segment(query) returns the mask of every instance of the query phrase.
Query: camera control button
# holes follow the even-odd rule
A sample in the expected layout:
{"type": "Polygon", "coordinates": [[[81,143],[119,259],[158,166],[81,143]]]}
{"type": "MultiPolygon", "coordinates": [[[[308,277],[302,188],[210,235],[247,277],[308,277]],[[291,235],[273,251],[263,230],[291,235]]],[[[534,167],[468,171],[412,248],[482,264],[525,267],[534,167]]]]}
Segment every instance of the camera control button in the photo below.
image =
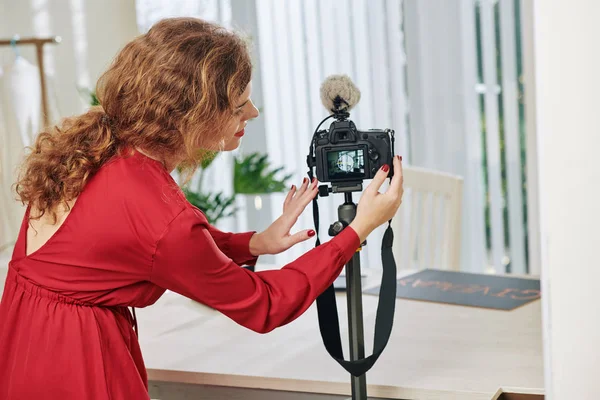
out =
{"type": "Polygon", "coordinates": [[[326,138],[320,138],[322,139],[318,139],[317,144],[320,145],[325,145],[329,143],[329,140],[326,138]]]}
{"type": "Polygon", "coordinates": [[[379,153],[375,150],[371,148],[368,152],[369,158],[374,161],[379,159],[379,153]]]}
{"type": "Polygon", "coordinates": [[[368,138],[368,134],[364,133],[363,132],[362,138],[363,140],[367,140],[368,138]]]}

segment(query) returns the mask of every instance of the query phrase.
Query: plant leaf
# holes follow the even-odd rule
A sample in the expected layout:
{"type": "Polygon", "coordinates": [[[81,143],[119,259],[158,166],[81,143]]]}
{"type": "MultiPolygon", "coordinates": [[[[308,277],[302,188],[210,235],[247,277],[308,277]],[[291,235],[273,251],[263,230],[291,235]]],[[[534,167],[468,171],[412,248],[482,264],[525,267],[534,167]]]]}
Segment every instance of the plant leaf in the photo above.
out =
{"type": "Polygon", "coordinates": [[[183,191],[188,201],[193,205],[197,207],[204,212],[210,224],[216,224],[220,219],[231,216],[238,210],[235,206],[235,194],[231,196],[225,196],[222,192],[206,194],[193,192],[184,187],[183,191]]]}
{"type": "Polygon", "coordinates": [[[256,152],[242,157],[238,157],[234,159],[234,192],[238,194],[258,194],[280,192],[284,191],[288,185],[285,181],[290,180],[291,174],[285,175],[280,180],[276,176],[284,170],[284,166],[271,169],[267,154],[261,154],[256,152]]]}

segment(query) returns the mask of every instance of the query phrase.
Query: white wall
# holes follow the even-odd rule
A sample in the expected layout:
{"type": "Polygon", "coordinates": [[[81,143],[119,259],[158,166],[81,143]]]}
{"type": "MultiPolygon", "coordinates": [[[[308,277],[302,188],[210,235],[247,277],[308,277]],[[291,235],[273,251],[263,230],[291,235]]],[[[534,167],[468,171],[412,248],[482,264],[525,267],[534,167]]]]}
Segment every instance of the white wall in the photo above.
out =
{"type": "Polygon", "coordinates": [[[600,55],[598,44],[600,33],[600,3],[596,0],[538,0],[534,2],[536,87],[540,204],[544,325],[545,335],[547,399],[597,399],[600,368],[597,361],[600,350],[600,320],[598,308],[598,285],[600,281],[599,254],[600,197],[599,130],[600,55]]]}
{"type": "MultiPolygon", "coordinates": [[[[111,0],[95,1],[73,0],[0,0],[0,38],[10,38],[16,33],[22,37],[37,36],[62,36],[62,42],[57,45],[47,45],[45,53],[45,60],[48,72],[54,76],[59,116],[71,115],[82,111],[87,105],[83,103],[77,89],[79,85],[93,87],[98,77],[121,47],[138,34],[136,20],[134,0],[111,0]]],[[[0,61],[3,65],[12,61],[13,55],[9,47],[0,49],[0,61]]],[[[35,63],[34,47],[27,46],[20,49],[22,55],[26,57],[30,62],[35,63]]]]}
{"type": "Polygon", "coordinates": [[[5,9],[7,8],[5,6],[6,0],[2,1],[0,1],[0,28],[6,26],[5,17],[6,13],[5,9]]]}

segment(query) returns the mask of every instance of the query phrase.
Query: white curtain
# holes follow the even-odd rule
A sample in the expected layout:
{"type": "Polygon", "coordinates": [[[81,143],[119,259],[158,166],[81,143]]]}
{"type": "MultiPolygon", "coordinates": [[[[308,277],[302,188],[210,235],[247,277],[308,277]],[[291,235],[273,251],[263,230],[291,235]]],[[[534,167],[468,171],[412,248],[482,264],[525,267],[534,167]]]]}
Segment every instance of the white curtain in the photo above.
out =
{"type": "Polygon", "coordinates": [[[201,18],[210,21],[214,21],[226,26],[229,25],[231,16],[231,6],[229,0],[136,0],[136,10],[138,26],[140,32],[146,32],[154,23],[163,18],[183,16],[201,18]]]}
{"type": "MultiPolygon", "coordinates": [[[[306,157],[312,135],[317,125],[328,113],[320,102],[319,87],[327,76],[334,74],[348,74],[362,92],[361,99],[350,116],[360,130],[392,128],[396,133],[395,152],[404,156],[407,161],[407,113],[404,75],[405,63],[402,28],[402,0],[287,0],[256,0],[257,10],[258,40],[264,107],[262,118],[265,118],[267,151],[274,164],[294,173],[293,183],[298,183],[307,174],[306,157]]],[[[331,239],[326,232],[330,224],[337,220],[337,207],[345,201],[341,193],[319,199],[321,243],[331,239]]],[[[368,244],[361,253],[362,268],[381,268],[381,242],[384,230],[383,226],[368,237],[368,244]]],[[[311,239],[276,257],[276,264],[281,265],[295,259],[315,245],[311,239]]],[[[279,217],[284,194],[273,194],[272,199],[272,218],[279,217]]],[[[309,207],[298,222],[298,229],[313,227],[312,213],[309,207]]],[[[355,204],[360,200],[360,194],[355,193],[353,197],[355,204]]],[[[329,128],[330,120],[320,129],[329,128]]]]}

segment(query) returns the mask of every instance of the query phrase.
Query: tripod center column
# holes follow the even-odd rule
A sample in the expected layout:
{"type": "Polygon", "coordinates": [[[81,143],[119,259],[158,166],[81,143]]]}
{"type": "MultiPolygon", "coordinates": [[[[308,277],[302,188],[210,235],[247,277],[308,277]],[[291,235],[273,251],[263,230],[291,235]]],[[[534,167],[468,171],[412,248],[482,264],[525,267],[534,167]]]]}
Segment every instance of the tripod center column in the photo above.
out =
{"type": "MultiPolygon", "coordinates": [[[[350,361],[358,360],[365,357],[363,319],[360,255],[358,248],[351,260],[346,265],[346,283],[348,315],[349,340],[350,350],[350,361]]],[[[340,222],[347,226],[351,223],[356,214],[356,205],[352,200],[352,193],[345,193],[345,203],[338,207],[338,217],[340,222]]],[[[366,377],[364,374],[359,377],[352,376],[352,400],[367,400],[366,377]]]]}

